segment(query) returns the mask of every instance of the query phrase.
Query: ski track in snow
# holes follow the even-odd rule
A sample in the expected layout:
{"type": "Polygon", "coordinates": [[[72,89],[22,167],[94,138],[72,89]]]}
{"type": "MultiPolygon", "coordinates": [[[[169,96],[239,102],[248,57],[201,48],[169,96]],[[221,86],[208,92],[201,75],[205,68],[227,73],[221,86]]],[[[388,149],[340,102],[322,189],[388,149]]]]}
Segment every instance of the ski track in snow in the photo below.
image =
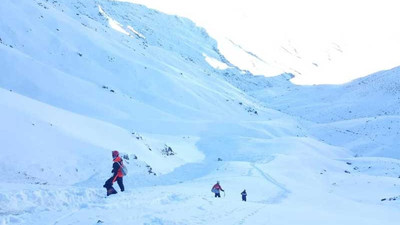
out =
{"type": "Polygon", "coordinates": [[[281,194],[280,194],[277,196],[276,196],[267,202],[269,203],[276,204],[281,202],[283,199],[287,197],[290,192],[283,184],[281,184],[278,182],[268,174],[266,173],[255,165],[255,163],[251,163],[250,165],[256,170],[257,170],[262,177],[267,181],[270,183],[271,183],[280,189],[281,189],[281,194]]]}

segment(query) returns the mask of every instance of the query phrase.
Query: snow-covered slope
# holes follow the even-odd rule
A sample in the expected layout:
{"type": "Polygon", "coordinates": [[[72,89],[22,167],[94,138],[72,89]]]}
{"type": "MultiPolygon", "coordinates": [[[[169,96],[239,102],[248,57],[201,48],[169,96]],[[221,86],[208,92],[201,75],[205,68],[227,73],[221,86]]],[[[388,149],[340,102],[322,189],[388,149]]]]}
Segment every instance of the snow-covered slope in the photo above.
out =
{"type": "Polygon", "coordinates": [[[262,99],[269,106],[280,110],[290,114],[294,114],[308,120],[320,123],[346,120],[363,117],[369,117],[393,115],[400,115],[400,110],[398,106],[400,102],[400,83],[399,79],[400,73],[400,66],[390,70],[378,72],[342,85],[322,85],[302,86],[294,85],[289,82],[284,82],[278,83],[274,81],[269,82],[275,84],[266,89],[254,87],[251,91],[253,95],[262,99]]]}
{"type": "MultiPolygon", "coordinates": [[[[220,72],[208,64],[207,59],[222,60],[215,43],[203,29],[196,27],[189,20],[163,14],[138,5],[108,1],[85,2],[81,1],[36,1],[20,3],[7,1],[2,8],[1,59],[2,74],[0,78],[2,106],[2,141],[5,145],[1,166],[7,172],[2,175],[5,181],[51,184],[99,185],[108,175],[109,150],[117,149],[131,158],[137,158],[133,164],[144,169],[133,170],[141,179],[125,181],[133,185],[145,184],[156,175],[165,174],[184,164],[204,160],[216,160],[217,156],[227,158],[216,146],[211,146],[206,142],[218,140],[234,140],[238,137],[248,138],[271,138],[289,133],[303,135],[295,120],[281,113],[261,107],[238,89],[220,77],[220,72]],[[170,146],[176,154],[166,157],[164,150],[170,146]],[[267,131],[262,127],[277,123],[281,123],[267,131]],[[18,163],[7,160],[18,154],[18,163]]],[[[235,147],[239,142],[232,141],[231,146],[235,147]]]]}
{"type": "Polygon", "coordinates": [[[331,144],[343,146],[353,151],[354,155],[381,156],[399,158],[400,154],[398,147],[400,143],[398,139],[399,135],[400,115],[400,85],[399,81],[400,73],[400,68],[396,67],[390,70],[378,72],[342,85],[324,85],[302,86],[295,85],[287,81],[293,76],[285,75],[265,80],[261,79],[255,80],[248,76],[248,80],[246,87],[240,87],[252,96],[265,103],[269,107],[312,122],[310,126],[310,131],[314,136],[323,141],[331,144]]]}
{"type": "MultiPolygon", "coordinates": [[[[2,224],[185,224],[266,224],[352,224],[360,222],[364,224],[396,224],[389,219],[398,213],[399,204],[388,199],[398,196],[400,165],[397,159],[369,158],[355,158],[347,146],[334,139],[325,141],[314,135],[319,125],[305,120],[290,112],[285,113],[265,107],[264,101],[283,94],[282,87],[288,84],[289,75],[272,78],[255,77],[238,69],[219,52],[216,42],[205,31],[186,19],[161,13],[136,4],[104,0],[89,1],[43,0],[17,2],[5,0],[0,8],[0,218],[2,224]],[[126,192],[104,199],[103,182],[110,176],[111,153],[115,148],[121,152],[129,169],[129,175],[124,178],[126,192]],[[227,193],[224,199],[214,199],[209,190],[216,180],[220,180],[227,193]],[[240,192],[245,188],[249,192],[249,202],[240,202],[240,192]],[[355,207],[359,211],[350,213],[355,207]]],[[[278,102],[267,101],[269,107],[278,109],[278,102]]]]}
{"type": "MultiPolygon", "coordinates": [[[[219,58],[214,41],[206,35],[205,31],[196,27],[188,20],[163,15],[140,6],[105,1],[85,3],[80,1],[60,3],[56,2],[27,2],[23,4],[10,1],[2,8],[4,17],[2,27],[1,63],[2,71],[0,82],[2,88],[12,91],[8,100],[4,96],[3,100],[12,102],[17,93],[67,111],[115,125],[124,130],[126,140],[117,145],[103,146],[108,149],[117,148],[123,152],[130,153],[136,148],[125,144],[130,142],[129,136],[138,131],[169,135],[197,135],[211,129],[215,121],[231,124],[239,116],[245,120],[252,120],[258,116],[278,117],[279,113],[261,109],[255,114],[247,109],[256,110],[254,104],[238,90],[217,76],[213,69],[205,60],[204,54],[219,58]],[[196,42],[204,43],[199,46],[196,42]],[[138,30],[131,34],[133,29],[138,30]],[[120,27],[114,31],[115,26],[120,27]]],[[[68,129],[79,129],[79,138],[87,141],[87,137],[80,137],[88,134],[76,126],[68,129]]],[[[44,122],[55,123],[53,118],[47,115],[44,122]]],[[[36,108],[35,112],[45,111],[42,105],[36,108]]],[[[73,123],[64,117],[64,123],[73,123]]],[[[108,133],[112,134],[111,129],[104,128],[108,133]]],[[[113,135],[110,140],[117,142],[113,135]]],[[[264,132],[254,131],[260,135],[264,132]]]]}

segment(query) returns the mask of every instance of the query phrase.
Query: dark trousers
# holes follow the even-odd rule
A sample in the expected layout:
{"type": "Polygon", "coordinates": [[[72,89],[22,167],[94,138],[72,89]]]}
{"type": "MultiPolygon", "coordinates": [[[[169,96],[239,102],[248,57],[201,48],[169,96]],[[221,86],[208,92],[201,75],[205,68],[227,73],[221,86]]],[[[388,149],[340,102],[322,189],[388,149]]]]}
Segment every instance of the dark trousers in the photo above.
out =
{"type": "MultiPolygon", "coordinates": [[[[107,190],[111,188],[113,184],[113,180],[115,179],[115,176],[113,176],[107,180],[104,186],[107,190]]],[[[116,180],[121,191],[122,192],[124,191],[123,178],[124,177],[117,177],[116,180]]]]}
{"type": "Polygon", "coordinates": [[[215,199],[216,197],[220,198],[220,196],[221,198],[220,193],[215,193],[215,199]]]}
{"type": "Polygon", "coordinates": [[[242,201],[246,201],[246,196],[244,195],[242,195],[242,201]]]}

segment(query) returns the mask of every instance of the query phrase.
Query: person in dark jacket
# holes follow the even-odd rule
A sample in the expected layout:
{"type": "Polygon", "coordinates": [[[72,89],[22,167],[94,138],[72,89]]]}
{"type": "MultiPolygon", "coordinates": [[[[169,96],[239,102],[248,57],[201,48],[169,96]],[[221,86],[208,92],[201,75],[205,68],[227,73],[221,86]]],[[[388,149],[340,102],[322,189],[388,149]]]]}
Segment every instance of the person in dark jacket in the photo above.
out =
{"type": "Polygon", "coordinates": [[[241,192],[242,200],[243,201],[247,201],[247,194],[245,188],[243,192],[241,192]]]}
{"type": "Polygon", "coordinates": [[[212,188],[211,190],[214,194],[215,192],[215,198],[218,197],[220,198],[221,197],[220,195],[220,191],[221,191],[225,192],[224,191],[220,185],[218,180],[217,182],[212,188]]]}
{"type": "Polygon", "coordinates": [[[113,162],[113,168],[111,172],[113,173],[113,176],[107,180],[103,186],[104,187],[107,189],[107,196],[112,195],[110,194],[115,194],[117,193],[115,189],[113,188],[113,184],[116,180],[120,189],[122,193],[125,189],[124,190],[123,179],[123,174],[121,170],[121,165],[123,165],[123,161],[119,156],[119,152],[115,150],[116,151],[112,151],[113,162]]]}

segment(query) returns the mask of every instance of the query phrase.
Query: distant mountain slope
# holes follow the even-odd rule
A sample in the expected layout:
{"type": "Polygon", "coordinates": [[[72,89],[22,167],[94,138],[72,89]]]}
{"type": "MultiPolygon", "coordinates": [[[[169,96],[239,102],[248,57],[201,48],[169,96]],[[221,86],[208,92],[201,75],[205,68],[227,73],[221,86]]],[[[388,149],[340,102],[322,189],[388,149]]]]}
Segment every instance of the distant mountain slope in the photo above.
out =
{"type": "Polygon", "coordinates": [[[344,146],[354,151],[356,155],[364,155],[383,156],[399,158],[400,154],[397,147],[400,143],[398,139],[400,122],[400,66],[390,70],[378,72],[343,85],[324,85],[302,86],[295,85],[289,82],[291,76],[287,74],[273,78],[261,79],[247,76],[247,86],[241,87],[237,82],[236,85],[252,96],[258,99],[266,106],[277,110],[319,124],[311,129],[311,133],[321,140],[331,144],[344,146]]]}
{"type": "MultiPolygon", "coordinates": [[[[287,84],[285,88],[271,88],[276,92],[272,95],[266,94],[265,102],[270,107],[281,110],[287,113],[302,117],[308,120],[318,122],[330,122],[365,117],[371,117],[389,115],[400,115],[400,108],[398,107],[400,103],[400,66],[390,70],[378,72],[363,78],[360,78],[344,85],[327,85],[305,86],[299,86],[287,84]]],[[[253,95],[262,97],[264,89],[253,95]]]]}

